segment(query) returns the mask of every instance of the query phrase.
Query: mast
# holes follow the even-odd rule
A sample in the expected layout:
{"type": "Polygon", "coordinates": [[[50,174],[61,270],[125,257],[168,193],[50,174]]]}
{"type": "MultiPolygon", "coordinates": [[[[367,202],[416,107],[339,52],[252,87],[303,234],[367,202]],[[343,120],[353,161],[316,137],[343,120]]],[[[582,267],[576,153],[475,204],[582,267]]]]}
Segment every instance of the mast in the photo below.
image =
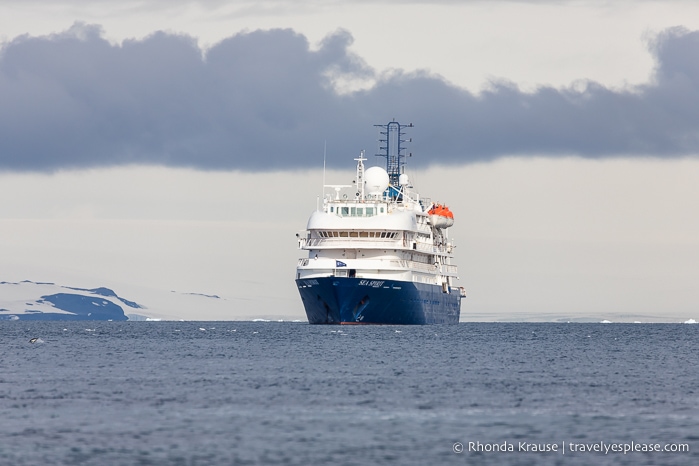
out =
{"type": "Polygon", "coordinates": [[[389,183],[394,189],[389,188],[389,196],[393,198],[397,197],[400,189],[399,184],[399,178],[402,172],[402,167],[405,163],[404,158],[406,157],[403,143],[411,142],[411,139],[403,139],[405,133],[403,128],[412,128],[414,124],[402,125],[394,120],[384,125],[373,125],[380,128],[379,133],[379,150],[384,152],[375,155],[386,158],[386,170],[389,176],[389,183]]]}
{"type": "Polygon", "coordinates": [[[357,190],[356,195],[359,199],[364,200],[365,198],[364,167],[363,162],[368,159],[364,158],[365,151],[361,150],[359,158],[353,159],[358,162],[357,165],[355,183],[356,181],[356,188],[357,190]]]}

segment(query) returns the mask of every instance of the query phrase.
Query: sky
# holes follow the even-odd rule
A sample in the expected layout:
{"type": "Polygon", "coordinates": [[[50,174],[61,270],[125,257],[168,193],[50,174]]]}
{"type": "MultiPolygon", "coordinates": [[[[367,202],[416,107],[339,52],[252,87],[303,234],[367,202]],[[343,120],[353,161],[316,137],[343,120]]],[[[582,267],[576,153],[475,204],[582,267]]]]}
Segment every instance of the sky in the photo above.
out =
{"type": "Polygon", "coordinates": [[[243,318],[304,318],[293,280],[297,258],[295,234],[303,228],[321,190],[323,151],[327,144],[328,182],[344,184],[352,180],[355,156],[364,148],[371,155],[377,148],[375,125],[394,119],[412,124],[408,171],[421,194],[447,203],[455,213],[456,262],[468,297],[462,304],[462,320],[555,320],[680,321],[698,317],[699,228],[699,5],[688,1],[395,1],[363,2],[81,1],[5,0],[0,11],[0,280],[51,281],[70,286],[109,286],[128,299],[152,301],[153,317],[216,320],[243,318]],[[178,306],[162,297],[173,291],[221,295],[216,305],[178,306]]]}

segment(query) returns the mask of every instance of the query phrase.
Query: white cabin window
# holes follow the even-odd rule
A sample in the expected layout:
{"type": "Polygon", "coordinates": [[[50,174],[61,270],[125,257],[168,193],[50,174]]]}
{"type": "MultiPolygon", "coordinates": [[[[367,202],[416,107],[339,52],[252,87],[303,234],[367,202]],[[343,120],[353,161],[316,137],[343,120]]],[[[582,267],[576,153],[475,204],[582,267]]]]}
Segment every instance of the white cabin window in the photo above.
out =
{"type": "Polygon", "coordinates": [[[347,207],[342,207],[341,210],[341,214],[342,216],[346,216],[349,215],[349,208],[347,207]]]}
{"type": "Polygon", "coordinates": [[[367,207],[366,210],[366,215],[369,216],[373,216],[374,214],[374,207],[367,207]]]}
{"type": "Polygon", "coordinates": [[[357,216],[363,217],[362,216],[364,215],[364,209],[362,208],[357,208],[357,216]]]}

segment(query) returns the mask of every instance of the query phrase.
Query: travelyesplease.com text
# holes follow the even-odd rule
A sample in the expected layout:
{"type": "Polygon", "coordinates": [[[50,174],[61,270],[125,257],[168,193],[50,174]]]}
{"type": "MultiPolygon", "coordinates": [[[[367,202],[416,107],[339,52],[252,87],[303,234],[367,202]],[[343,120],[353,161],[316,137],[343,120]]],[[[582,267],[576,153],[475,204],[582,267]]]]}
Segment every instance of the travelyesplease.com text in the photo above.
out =
{"type": "Polygon", "coordinates": [[[616,454],[666,452],[675,453],[686,453],[690,451],[688,443],[645,443],[632,441],[628,442],[609,442],[601,441],[592,443],[570,442],[563,441],[555,443],[522,441],[514,442],[505,441],[493,443],[485,443],[478,441],[470,441],[465,444],[458,442],[454,443],[453,448],[454,453],[475,452],[483,453],[512,452],[549,453],[565,454],[570,453],[591,453],[616,454]]]}

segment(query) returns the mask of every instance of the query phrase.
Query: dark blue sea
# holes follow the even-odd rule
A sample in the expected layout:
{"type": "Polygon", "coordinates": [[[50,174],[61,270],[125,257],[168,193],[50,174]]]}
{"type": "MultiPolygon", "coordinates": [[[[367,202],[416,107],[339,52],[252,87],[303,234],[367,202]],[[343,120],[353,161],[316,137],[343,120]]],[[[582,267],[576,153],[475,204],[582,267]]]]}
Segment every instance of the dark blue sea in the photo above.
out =
{"type": "Polygon", "coordinates": [[[453,326],[313,326],[303,323],[249,322],[45,322],[0,321],[0,464],[7,465],[368,465],[581,465],[585,464],[664,465],[699,464],[699,325],[671,324],[614,324],[464,323],[453,326]]]}

